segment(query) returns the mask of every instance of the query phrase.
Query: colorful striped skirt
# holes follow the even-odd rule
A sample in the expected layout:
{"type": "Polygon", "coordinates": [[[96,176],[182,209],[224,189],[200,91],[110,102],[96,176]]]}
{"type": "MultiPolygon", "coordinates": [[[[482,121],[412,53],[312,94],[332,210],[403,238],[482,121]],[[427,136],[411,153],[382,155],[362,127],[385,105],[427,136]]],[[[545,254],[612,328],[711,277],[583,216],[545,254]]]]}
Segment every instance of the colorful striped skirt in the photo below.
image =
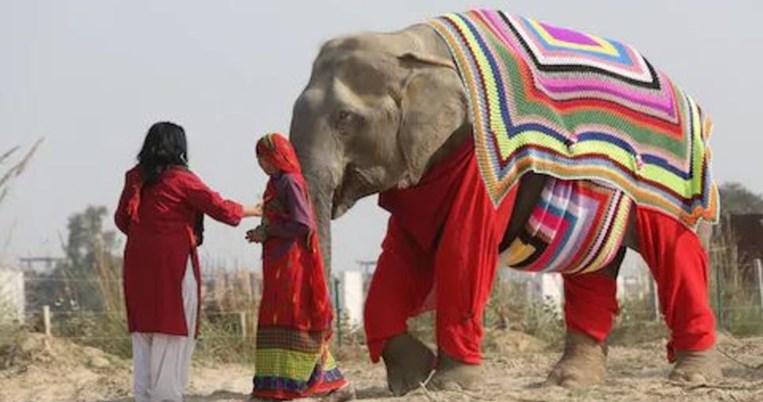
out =
{"type": "Polygon", "coordinates": [[[307,332],[285,327],[259,327],[257,333],[257,347],[255,359],[256,371],[253,381],[254,385],[253,396],[260,398],[285,400],[325,395],[349,384],[338,368],[335,361],[328,348],[325,332],[307,332]]]}

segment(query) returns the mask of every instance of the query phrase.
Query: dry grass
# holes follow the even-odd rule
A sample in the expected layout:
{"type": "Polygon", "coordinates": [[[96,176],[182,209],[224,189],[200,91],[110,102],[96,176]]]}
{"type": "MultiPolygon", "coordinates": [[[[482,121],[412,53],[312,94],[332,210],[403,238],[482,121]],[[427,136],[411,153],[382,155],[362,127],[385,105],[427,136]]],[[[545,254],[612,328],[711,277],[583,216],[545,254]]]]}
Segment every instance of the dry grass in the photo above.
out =
{"type": "MultiPolygon", "coordinates": [[[[29,164],[44,140],[40,139],[33,144],[32,148],[23,155],[19,161],[12,162],[13,157],[20,152],[21,147],[14,147],[7,150],[0,154],[0,205],[2,205],[9,192],[12,181],[21,175],[27,168],[29,164]]],[[[0,300],[0,355],[2,355],[1,350],[13,344],[17,339],[21,330],[22,324],[12,317],[15,317],[12,306],[8,306],[4,301],[0,300]]],[[[1,234],[5,238],[3,242],[3,247],[0,247],[0,262],[2,262],[4,253],[12,239],[12,230],[1,234]]]]}
{"type": "MultiPolygon", "coordinates": [[[[24,154],[20,160],[12,164],[0,174],[0,203],[1,205],[8,193],[11,181],[19,176],[25,171],[33,157],[36,153],[41,145],[44,139],[38,139],[33,145],[31,149],[24,154]]],[[[0,167],[10,163],[11,159],[20,151],[20,147],[14,147],[0,154],[0,167]]]]}
{"type": "MultiPolygon", "coordinates": [[[[384,365],[370,365],[365,355],[340,361],[340,368],[356,387],[359,399],[370,402],[417,401],[423,402],[442,401],[639,401],[662,402],[759,401],[763,396],[763,371],[759,368],[763,363],[763,339],[745,339],[721,338],[719,348],[732,357],[719,362],[727,378],[717,383],[688,386],[666,380],[669,366],[664,357],[664,345],[659,341],[627,347],[611,347],[609,358],[609,379],[600,386],[585,389],[571,390],[542,384],[549,370],[559,356],[559,352],[547,349],[536,339],[523,334],[500,331],[507,336],[497,341],[496,350],[486,353],[483,372],[486,385],[476,392],[452,391],[440,392],[417,390],[403,398],[393,398],[386,388],[384,365]]],[[[15,351],[15,363],[10,369],[0,369],[0,393],[5,401],[30,401],[49,402],[66,400],[87,402],[102,401],[124,402],[131,401],[130,361],[59,339],[45,340],[41,335],[25,334],[15,351]]],[[[247,364],[197,364],[192,373],[192,381],[186,400],[201,402],[245,401],[251,388],[252,366],[247,364]]]]}
{"type": "Polygon", "coordinates": [[[729,225],[721,225],[715,236],[710,255],[710,295],[711,303],[715,311],[719,327],[736,336],[755,336],[763,334],[763,308],[758,289],[756,284],[747,282],[736,243],[736,236],[731,230],[729,225]]]}
{"type": "Polygon", "coordinates": [[[203,297],[202,313],[200,327],[200,336],[195,357],[199,360],[206,360],[223,363],[238,363],[250,365],[254,364],[255,339],[258,305],[259,289],[255,287],[256,282],[254,273],[246,271],[231,273],[227,273],[218,269],[214,274],[212,280],[208,282],[209,289],[203,297]]]}

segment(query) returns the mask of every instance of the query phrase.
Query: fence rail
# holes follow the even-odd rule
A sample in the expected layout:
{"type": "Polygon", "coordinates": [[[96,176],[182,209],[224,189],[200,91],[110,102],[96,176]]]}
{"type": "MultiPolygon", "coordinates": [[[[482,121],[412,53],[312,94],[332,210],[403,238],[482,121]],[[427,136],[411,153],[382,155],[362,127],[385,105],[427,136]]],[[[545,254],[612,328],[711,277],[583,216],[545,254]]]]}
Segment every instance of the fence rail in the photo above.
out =
{"type": "MultiPolygon", "coordinates": [[[[754,328],[757,333],[763,333],[763,263],[756,259],[752,264],[744,267],[744,277],[747,282],[740,282],[739,276],[732,278],[725,277],[729,274],[720,269],[714,269],[710,276],[710,303],[716,315],[718,326],[722,329],[733,329],[738,326],[754,328]],[[730,289],[731,281],[736,281],[730,289]]],[[[125,329],[124,335],[103,337],[95,333],[91,335],[69,334],[62,330],[65,322],[80,322],[86,319],[102,319],[113,317],[126,328],[123,310],[111,310],[89,311],[77,309],[67,309],[47,305],[22,315],[21,319],[46,335],[77,340],[122,340],[130,338],[125,329]]],[[[239,308],[201,311],[203,322],[211,321],[224,322],[232,329],[228,333],[202,334],[202,339],[237,339],[246,340],[253,339],[253,333],[256,328],[257,302],[255,295],[239,298],[239,308]]],[[[655,287],[651,286],[648,294],[637,303],[624,302],[619,320],[628,324],[662,320],[655,287]]],[[[337,340],[340,346],[349,330],[342,314],[340,300],[336,299],[334,303],[340,310],[336,316],[337,340]]],[[[487,310],[484,317],[486,327],[498,325],[498,320],[504,321],[505,312],[487,310]]],[[[100,283],[96,279],[75,281],[59,278],[57,280],[78,283],[100,283]]],[[[29,278],[33,281],[52,280],[49,278],[29,278]]],[[[340,292],[334,291],[335,297],[340,292]]],[[[204,276],[211,279],[215,276],[204,276]]],[[[340,286],[337,282],[332,286],[340,286]]]]}

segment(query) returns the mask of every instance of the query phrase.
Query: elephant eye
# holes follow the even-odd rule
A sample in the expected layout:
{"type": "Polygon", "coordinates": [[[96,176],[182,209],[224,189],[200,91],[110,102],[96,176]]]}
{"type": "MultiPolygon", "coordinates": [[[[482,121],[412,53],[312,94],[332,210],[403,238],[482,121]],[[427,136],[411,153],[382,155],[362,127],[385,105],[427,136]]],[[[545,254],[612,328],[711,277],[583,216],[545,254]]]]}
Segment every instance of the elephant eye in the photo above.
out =
{"type": "Polygon", "coordinates": [[[354,124],[359,120],[359,116],[355,113],[347,110],[341,110],[337,112],[335,119],[335,123],[337,128],[345,128],[352,124],[354,124]]]}
{"type": "Polygon", "coordinates": [[[346,111],[347,110],[343,110],[338,112],[337,119],[338,122],[343,122],[351,120],[353,116],[352,112],[346,111]]]}

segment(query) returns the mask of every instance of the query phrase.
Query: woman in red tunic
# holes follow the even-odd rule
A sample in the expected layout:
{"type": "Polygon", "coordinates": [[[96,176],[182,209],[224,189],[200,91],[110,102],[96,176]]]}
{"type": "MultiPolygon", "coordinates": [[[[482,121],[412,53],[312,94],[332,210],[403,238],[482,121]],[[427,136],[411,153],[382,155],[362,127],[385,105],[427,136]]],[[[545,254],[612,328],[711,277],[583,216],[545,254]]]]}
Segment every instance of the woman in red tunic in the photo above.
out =
{"type": "Polygon", "coordinates": [[[324,269],[305,181],[293,148],[286,138],[278,134],[268,134],[259,141],[256,148],[259,164],[270,177],[264,197],[264,215],[262,224],[246,234],[250,242],[263,243],[263,294],[260,306],[257,331],[256,372],[252,396],[256,399],[286,400],[307,397],[321,396],[330,401],[345,401],[354,398],[354,390],[339,370],[328,349],[333,313],[324,276],[324,269]]]}
{"type": "Polygon", "coordinates": [[[203,214],[233,226],[237,226],[243,217],[261,215],[260,206],[245,207],[236,202],[224,199],[208,187],[188,169],[186,137],[183,128],[173,123],[159,122],[150,128],[138,157],[138,164],[128,172],[115,216],[115,224],[128,237],[124,252],[123,280],[129,331],[132,335],[134,367],[134,390],[137,401],[181,401],[183,390],[186,385],[198,322],[200,279],[200,270],[197,248],[202,242],[203,214]]]}

